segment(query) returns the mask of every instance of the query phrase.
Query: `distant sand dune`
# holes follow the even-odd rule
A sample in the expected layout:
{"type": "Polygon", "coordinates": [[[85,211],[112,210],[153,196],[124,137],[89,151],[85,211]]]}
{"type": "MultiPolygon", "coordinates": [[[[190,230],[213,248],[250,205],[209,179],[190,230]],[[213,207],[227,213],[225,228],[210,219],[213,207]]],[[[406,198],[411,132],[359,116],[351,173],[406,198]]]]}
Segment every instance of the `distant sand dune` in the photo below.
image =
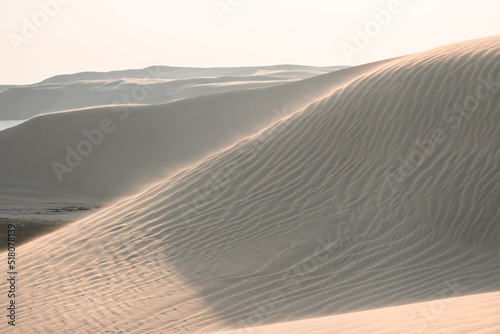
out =
{"type": "MultiPolygon", "coordinates": [[[[386,307],[477,294],[444,305],[443,315],[427,325],[438,333],[459,333],[468,330],[495,334],[500,322],[497,304],[500,276],[498,205],[500,201],[499,114],[500,94],[496,83],[500,78],[500,37],[493,37],[453,45],[357,69],[361,72],[330,90],[329,95],[261,132],[192,165],[141,194],[131,196],[87,218],[21,247],[22,293],[19,298],[20,329],[30,333],[126,332],[131,333],[206,333],[255,326],[255,333],[276,333],[287,327],[301,333],[363,332],[398,333],[399,328],[418,330],[422,322],[406,325],[404,318],[419,306],[401,306],[393,310],[386,307]],[[395,317],[395,328],[376,327],[379,314],[383,322],[395,317]],[[359,314],[343,314],[378,308],[352,324],[359,314]],[[473,103],[468,109],[453,109],[456,103],[473,103]],[[316,318],[336,315],[333,322],[316,318]],[[274,323],[278,327],[256,328],[274,323]],[[460,317],[452,312],[470,312],[460,317]],[[480,325],[472,323],[482,315],[480,325]]],[[[70,124],[73,119],[86,126],[111,111],[103,109],[40,117],[0,135],[0,143],[15,139],[22,132],[32,132],[44,147],[54,145],[76,128],[70,124]],[[54,124],[65,124],[64,129],[54,128],[54,124]],[[58,135],[40,136],[45,131],[58,135]]],[[[158,139],[154,127],[166,114],[152,108],[134,112],[123,131],[138,139],[137,130],[158,139]]],[[[101,161],[120,160],[126,150],[148,151],[160,148],[120,141],[126,136],[110,140],[113,149],[123,146],[114,156],[110,151],[101,161]]],[[[186,100],[166,107],[205,104],[208,99],[227,98],[248,92],[186,100]]],[[[33,151],[23,146],[26,161],[36,158],[48,161],[57,157],[56,153],[36,153],[36,142],[33,151]]],[[[204,118],[208,128],[231,117],[229,111],[214,119],[204,118]]],[[[135,168],[156,163],[139,155],[135,168]]],[[[227,128],[246,115],[242,112],[222,128],[227,128]]],[[[186,118],[185,124],[200,122],[201,112],[194,119],[186,118]]],[[[83,176],[73,182],[76,188],[87,179],[83,176]]],[[[186,142],[181,141],[172,146],[185,149],[186,142]]],[[[90,165],[100,171],[105,165],[90,165]]],[[[276,86],[268,89],[278,94],[276,86]]]]}
{"type": "Polygon", "coordinates": [[[53,77],[36,84],[19,86],[0,86],[0,120],[27,119],[37,115],[53,112],[118,104],[130,104],[143,105],[164,103],[199,96],[251,88],[267,87],[295,81],[331,72],[343,67],[317,67],[283,65],[277,66],[230,68],[184,68],[160,66],[151,67],[141,70],[132,70],[108,72],[87,72],[53,77]]]}

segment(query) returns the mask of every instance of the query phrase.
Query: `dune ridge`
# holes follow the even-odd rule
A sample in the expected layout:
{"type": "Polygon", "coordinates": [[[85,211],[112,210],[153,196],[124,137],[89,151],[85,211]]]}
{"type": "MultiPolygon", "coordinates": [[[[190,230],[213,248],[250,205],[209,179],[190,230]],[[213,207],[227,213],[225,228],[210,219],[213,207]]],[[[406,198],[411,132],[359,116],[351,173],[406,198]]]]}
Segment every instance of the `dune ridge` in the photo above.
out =
{"type": "MultiPolygon", "coordinates": [[[[25,315],[22,328],[31,333],[121,331],[132,333],[203,333],[273,324],[439,299],[447,288],[454,297],[500,291],[500,275],[498,205],[500,198],[500,160],[498,154],[499,120],[500,92],[493,91],[500,74],[500,37],[496,37],[461,43],[380,63],[375,69],[331,90],[331,94],[256,134],[187,168],[138,195],[132,196],[72,225],[22,246],[23,293],[18,311],[25,315]],[[489,89],[491,93],[467,113],[455,106],[480,91],[483,98],[489,89]],[[402,170],[400,164],[410,160],[417,150],[424,151],[415,167],[402,170]],[[415,141],[426,141],[424,148],[415,141]]],[[[482,325],[485,331],[499,328],[499,315],[491,311],[498,293],[477,300],[476,311],[493,316],[482,325]]],[[[336,328],[332,323],[316,332],[329,333],[336,328]]]]}

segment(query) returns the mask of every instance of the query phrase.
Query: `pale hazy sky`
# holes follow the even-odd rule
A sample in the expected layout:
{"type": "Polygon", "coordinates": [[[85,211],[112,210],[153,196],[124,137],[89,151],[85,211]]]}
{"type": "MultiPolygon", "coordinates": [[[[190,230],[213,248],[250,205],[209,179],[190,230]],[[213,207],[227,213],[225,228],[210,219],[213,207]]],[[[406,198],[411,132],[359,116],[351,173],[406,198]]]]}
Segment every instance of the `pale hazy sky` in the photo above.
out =
{"type": "Polygon", "coordinates": [[[500,0],[400,0],[400,7],[392,0],[78,0],[2,0],[0,4],[0,84],[22,84],[38,82],[53,75],[86,71],[104,71],[145,67],[154,65],[218,67],[284,64],[324,65],[354,65],[416,52],[460,41],[500,34],[500,0]],[[382,15],[382,24],[376,22],[372,13],[393,8],[390,18],[382,15]],[[354,41],[358,30],[371,32],[368,40],[354,41]],[[341,51],[341,46],[350,50],[351,55],[341,51]],[[215,9],[214,4],[218,4],[219,12],[215,9]]]}

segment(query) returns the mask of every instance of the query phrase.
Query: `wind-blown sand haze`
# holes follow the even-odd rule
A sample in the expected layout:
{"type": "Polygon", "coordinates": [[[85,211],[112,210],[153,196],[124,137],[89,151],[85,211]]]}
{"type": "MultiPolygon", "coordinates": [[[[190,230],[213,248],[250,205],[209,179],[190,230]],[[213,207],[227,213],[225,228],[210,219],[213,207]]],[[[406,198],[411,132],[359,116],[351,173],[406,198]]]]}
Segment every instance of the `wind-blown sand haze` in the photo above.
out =
{"type": "Polygon", "coordinates": [[[303,66],[282,65],[278,66],[238,68],[181,68],[161,66],[155,66],[140,70],[115,71],[106,73],[90,72],[57,76],[45,80],[37,84],[18,86],[6,86],[0,89],[0,105],[2,112],[0,119],[26,119],[36,115],[53,112],[117,104],[130,104],[143,105],[164,103],[192,97],[250,88],[267,87],[315,76],[333,71],[342,67],[327,67],[323,68],[303,66]]]}
{"type": "MultiPolygon", "coordinates": [[[[50,114],[34,118],[16,127],[0,132],[0,153],[13,157],[0,166],[0,197],[9,202],[30,200],[58,201],[62,198],[80,202],[105,202],[141,189],[144,185],[160,180],[187,165],[192,164],[255,133],[326,95],[333,89],[355,78],[360,69],[348,69],[265,89],[249,89],[197,97],[173,103],[145,106],[133,106],[119,105],[50,114]],[[89,139],[81,132],[99,129],[102,119],[112,120],[113,132],[106,135],[89,156],[83,158],[82,164],[61,175],[62,183],[58,178],[53,166],[54,161],[66,165],[69,150],[76,150],[79,142],[89,139]]],[[[360,67],[368,70],[376,65],[370,64],[360,67]]]]}

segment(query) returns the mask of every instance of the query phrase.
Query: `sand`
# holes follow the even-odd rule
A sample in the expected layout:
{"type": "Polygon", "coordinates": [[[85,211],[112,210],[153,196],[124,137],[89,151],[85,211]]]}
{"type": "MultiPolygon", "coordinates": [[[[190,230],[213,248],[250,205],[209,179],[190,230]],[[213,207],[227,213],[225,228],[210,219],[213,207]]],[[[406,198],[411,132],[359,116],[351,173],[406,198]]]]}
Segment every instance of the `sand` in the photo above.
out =
{"type": "Polygon", "coordinates": [[[87,72],[53,77],[36,84],[17,86],[0,86],[0,120],[25,119],[38,115],[53,112],[117,104],[147,105],[164,103],[199,96],[251,88],[268,87],[296,81],[341,69],[343,67],[318,67],[282,65],[276,66],[229,68],[183,68],[177,67],[155,66],[140,70],[132,70],[107,72],[87,72]]]}
{"type": "Polygon", "coordinates": [[[370,64],[363,67],[344,70],[266,89],[249,89],[197,97],[167,104],[140,106],[112,106],[49,114],[42,117],[36,117],[20,125],[0,132],[0,155],[9,157],[0,166],[0,201],[10,202],[25,201],[65,202],[69,201],[106,204],[126,195],[134,194],[161,180],[173,175],[186,167],[230,146],[304,107],[329,93],[332,89],[357,77],[359,72],[374,68],[377,64],[370,64]],[[91,154],[78,161],[73,157],[71,161],[81,162],[74,168],[66,162],[71,150],[76,151],[80,142],[90,140],[82,133],[99,131],[102,120],[109,120],[111,129],[99,142],[99,134],[90,148],[91,154]],[[58,177],[55,169],[62,170],[61,164],[69,168],[58,177]]]}
{"type": "Polygon", "coordinates": [[[34,239],[39,236],[53,232],[58,229],[71,223],[82,219],[92,214],[101,208],[97,205],[90,205],[82,203],[70,203],[66,204],[60,203],[6,203],[2,202],[0,206],[0,249],[4,249],[7,247],[8,233],[8,226],[13,223],[16,227],[17,245],[22,245],[34,239]]]}
{"type": "Polygon", "coordinates": [[[9,175],[10,194],[5,190],[2,196],[18,199],[42,196],[100,199],[96,188],[106,193],[101,200],[109,205],[92,215],[21,246],[19,308],[19,332],[36,333],[265,333],[497,333],[500,327],[499,298],[500,284],[500,230],[498,204],[500,200],[500,113],[500,36],[449,45],[422,53],[348,69],[280,86],[197,97],[160,106],[141,107],[133,110],[125,123],[86,160],[70,182],[60,189],[50,184],[50,162],[57,158],[77,130],[111,115],[112,109],[101,108],[40,116],[19,126],[0,132],[0,154],[13,153],[16,161],[0,167],[3,175],[9,175]],[[272,107],[282,103],[293,105],[278,121],[272,119],[272,107]],[[28,132],[36,141],[22,142],[28,132]],[[183,155],[199,147],[189,158],[183,155]]]}
{"type": "Polygon", "coordinates": [[[265,326],[252,327],[238,330],[219,332],[215,334],[273,334],[278,333],[301,334],[305,333],[312,334],[330,333],[349,334],[363,334],[367,333],[376,334],[415,334],[422,333],[447,334],[451,333],[462,334],[488,334],[500,332],[500,322],[498,322],[499,304],[500,293],[490,293],[463,297],[440,299],[419,303],[340,315],[265,326]]]}

